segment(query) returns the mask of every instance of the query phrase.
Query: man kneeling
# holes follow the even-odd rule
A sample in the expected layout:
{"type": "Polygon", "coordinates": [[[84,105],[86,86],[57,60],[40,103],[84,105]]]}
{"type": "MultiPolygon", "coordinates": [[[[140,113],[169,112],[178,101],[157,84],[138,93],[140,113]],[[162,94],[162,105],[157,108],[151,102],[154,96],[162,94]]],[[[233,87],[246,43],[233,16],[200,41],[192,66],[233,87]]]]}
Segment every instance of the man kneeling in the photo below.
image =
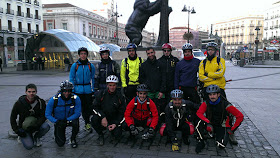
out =
{"type": "Polygon", "coordinates": [[[194,117],[192,114],[192,111],[196,111],[199,107],[199,105],[187,100],[183,100],[183,91],[182,91],[178,89],[171,91],[171,97],[172,101],[166,107],[165,112],[165,116],[166,124],[161,125],[160,132],[161,136],[168,135],[171,140],[172,144],[172,150],[174,151],[178,151],[179,147],[178,140],[176,135],[176,131],[181,131],[182,133],[183,142],[188,145],[189,145],[189,141],[188,136],[193,134],[194,132],[194,126],[191,122],[193,121],[194,117]]]}
{"type": "Polygon", "coordinates": [[[148,139],[154,136],[156,125],[157,127],[158,121],[158,112],[155,104],[152,100],[147,97],[148,88],[145,84],[141,84],[137,86],[137,96],[133,98],[127,106],[126,109],[124,116],[125,117],[125,121],[130,130],[130,135],[134,136],[138,135],[139,131],[136,127],[140,126],[147,129],[148,127],[148,130],[142,135],[142,139],[148,139]]]}
{"type": "Polygon", "coordinates": [[[198,131],[198,136],[197,138],[198,142],[196,147],[196,151],[197,153],[201,152],[204,147],[205,147],[204,139],[204,134],[205,128],[210,134],[211,136],[215,131],[215,135],[216,145],[220,148],[225,148],[227,144],[229,139],[229,135],[234,133],[234,132],[240,125],[243,120],[244,117],[242,113],[229,102],[225,100],[220,98],[220,88],[216,85],[209,85],[206,89],[206,93],[207,93],[209,97],[208,101],[202,103],[198,111],[197,112],[197,116],[201,119],[198,123],[196,127],[197,133],[198,131]],[[229,122],[229,116],[232,115],[236,117],[236,119],[235,123],[232,127],[229,122]],[[204,113],[206,113],[206,117],[205,118],[204,113]]]}
{"type": "Polygon", "coordinates": [[[121,92],[117,91],[118,77],[114,75],[111,75],[106,78],[107,88],[108,89],[101,90],[96,97],[96,98],[93,104],[93,111],[94,113],[92,118],[91,121],[92,126],[99,135],[99,145],[103,145],[104,143],[104,136],[103,131],[107,128],[112,134],[114,139],[118,141],[120,139],[122,132],[121,123],[124,117],[125,103],[125,99],[121,92]]]}
{"type": "Polygon", "coordinates": [[[66,80],[61,83],[60,89],[61,87],[61,92],[60,92],[56,95],[50,99],[47,105],[46,112],[45,114],[47,119],[53,123],[54,123],[54,129],[55,141],[59,147],[63,146],[64,145],[66,141],[65,132],[67,126],[72,126],[72,134],[70,142],[72,147],[72,148],[76,148],[78,145],[76,141],[76,137],[79,131],[79,118],[81,114],[81,103],[80,98],[76,95],[72,94],[73,86],[73,84],[67,80],[66,80]]]}

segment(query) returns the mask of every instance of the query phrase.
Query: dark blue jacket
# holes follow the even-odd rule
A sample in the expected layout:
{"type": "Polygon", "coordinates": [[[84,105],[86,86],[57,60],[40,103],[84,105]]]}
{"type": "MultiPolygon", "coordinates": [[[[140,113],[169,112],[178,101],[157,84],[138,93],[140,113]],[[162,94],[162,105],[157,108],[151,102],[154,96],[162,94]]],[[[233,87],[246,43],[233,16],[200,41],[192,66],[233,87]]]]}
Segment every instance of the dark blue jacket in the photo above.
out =
{"type": "Polygon", "coordinates": [[[179,86],[186,87],[196,87],[197,85],[197,79],[198,79],[197,75],[199,68],[200,60],[196,58],[192,58],[194,59],[188,60],[183,59],[177,63],[175,70],[174,87],[176,89],[180,88],[179,87],[179,86]]]}

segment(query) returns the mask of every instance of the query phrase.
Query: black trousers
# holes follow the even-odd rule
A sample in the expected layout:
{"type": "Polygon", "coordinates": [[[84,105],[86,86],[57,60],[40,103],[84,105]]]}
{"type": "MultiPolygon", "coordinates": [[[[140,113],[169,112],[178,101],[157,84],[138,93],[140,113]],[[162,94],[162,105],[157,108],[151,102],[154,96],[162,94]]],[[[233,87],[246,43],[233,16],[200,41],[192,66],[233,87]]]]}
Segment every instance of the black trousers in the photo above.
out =
{"type": "Polygon", "coordinates": [[[184,98],[185,100],[189,100],[195,103],[199,104],[200,102],[200,98],[195,87],[181,87],[182,92],[183,90],[184,98]]]}
{"type": "MultiPolygon", "coordinates": [[[[150,127],[148,126],[152,123],[150,122],[152,121],[148,122],[149,118],[148,118],[144,120],[140,120],[134,119],[134,126],[137,127],[142,127],[146,130],[145,131],[150,127]]],[[[125,121],[122,125],[122,128],[127,131],[130,131],[130,129],[126,123],[125,121]]]]}
{"type": "MultiPolygon", "coordinates": [[[[186,136],[190,135],[190,128],[189,124],[185,122],[181,122],[177,128],[176,124],[175,123],[172,127],[172,131],[180,131],[182,132],[182,136],[184,137],[188,137],[186,136]]],[[[163,135],[167,135],[171,138],[169,134],[168,135],[167,126],[164,130],[163,135]]]]}
{"type": "Polygon", "coordinates": [[[90,116],[92,112],[92,95],[90,94],[77,94],[79,97],[81,101],[82,115],[82,116],[85,121],[85,125],[86,124],[90,123],[90,116]]]}
{"type": "MultiPolygon", "coordinates": [[[[216,126],[213,125],[214,131],[213,129],[213,133],[215,136],[216,143],[220,143],[225,146],[226,146],[229,140],[229,135],[227,131],[227,128],[226,127],[216,126]]],[[[198,127],[197,126],[196,130],[198,134],[197,139],[200,140],[206,140],[206,137],[205,139],[204,135],[206,132],[206,128],[207,126],[205,122],[201,120],[200,120],[197,125],[198,127]]]]}
{"type": "Polygon", "coordinates": [[[126,100],[128,104],[136,95],[137,89],[136,90],[137,86],[138,85],[129,85],[125,88],[126,90],[125,91],[125,95],[127,100],[126,100]]]}
{"type": "Polygon", "coordinates": [[[66,128],[68,126],[72,126],[72,132],[71,139],[75,139],[79,131],[79,118],[72,121],[72,122],[63,127],[61,126],[59,126],[55,124],[54,127],[54,131],[55,141],[59,147],[63,146],[65,144],[66,140],[65,132],[66,128]]]}
{"type": "MultiPolygon", "coordinates": [[[[106,130],[106,128],[105,127],[101,125],[101,119],[102,121],[101,117],[100,117],[97,115],[93,115],[92,119],[91,117],[91,122],[92,126],[99,135],[102,135],[104,130],[106,130]]],[[[110,131],[112,135],[116,138],[120,138],[122,134],[122,130],[121,126],[118,126],[118,125],[113,129],[115,130],[110,131]]],[[[108,125],[109,125],[113,124],[110,122],[113,120],[106,120],[108,121],[108,125]]]]}

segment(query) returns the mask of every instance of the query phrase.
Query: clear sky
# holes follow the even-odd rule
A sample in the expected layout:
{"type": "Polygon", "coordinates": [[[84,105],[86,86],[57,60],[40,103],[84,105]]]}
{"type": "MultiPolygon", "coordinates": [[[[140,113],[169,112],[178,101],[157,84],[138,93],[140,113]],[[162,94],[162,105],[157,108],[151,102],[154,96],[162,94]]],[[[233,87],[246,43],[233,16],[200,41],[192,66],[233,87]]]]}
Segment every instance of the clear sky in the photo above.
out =
{"type": "MultiPolygon", "coordinates": [[[[272,3],[279,1],[280,0],[169,0],[169,6],[173,7],[173,12],[170,14],[169,21],[170,28],[178,26],[187,26],[188,17],[186,12],[181,11],[184,5],[194,7],[196,14],[190,15],[190,28],[197,28],[198,26],[204,29],[210,28],[211,23],[213,23],[227,19],[250,14],[263,14],[263,11],[271,7],[272,3]]],[[[93,10],[97,3],[103,0],[42,0],[42,4],[59,3],[70,3],[79,7],[89,10],[93,10]]],[[[133,10],[134,0],[114,0],[118,5],[118,12],[123,15],[118,20],[122,23],[126,23],[129,17],[133,10]]],[[[145,29],[149,31],[157,33],[159,29],[159,13],[149,19],[145,29]]],[[[150,0],[152,2],[156,0],[150,0]]]]}

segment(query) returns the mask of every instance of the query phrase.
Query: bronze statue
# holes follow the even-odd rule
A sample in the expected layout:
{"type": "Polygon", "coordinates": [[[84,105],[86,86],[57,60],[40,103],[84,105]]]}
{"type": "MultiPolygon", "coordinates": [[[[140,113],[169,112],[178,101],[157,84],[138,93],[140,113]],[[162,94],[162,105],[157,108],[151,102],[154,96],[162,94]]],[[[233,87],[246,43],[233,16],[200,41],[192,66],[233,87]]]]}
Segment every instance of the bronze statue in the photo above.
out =
{"type": "Polygon", "coordinates": [[[150,16],[152,16],[160,12],[161,11],[162,1],[163,0],[157,0],[154,2],[150,3],[150,1],[148,0],[135,0],[134,6],[134,10],[131,15],[125,27],[125,30],[126,34],[130,40],[130,43],[134,43],[137,45],[139,45],[142,40],[142,34],[141,34],[143,29],[147,23],[148,20],[150,16]]]}

